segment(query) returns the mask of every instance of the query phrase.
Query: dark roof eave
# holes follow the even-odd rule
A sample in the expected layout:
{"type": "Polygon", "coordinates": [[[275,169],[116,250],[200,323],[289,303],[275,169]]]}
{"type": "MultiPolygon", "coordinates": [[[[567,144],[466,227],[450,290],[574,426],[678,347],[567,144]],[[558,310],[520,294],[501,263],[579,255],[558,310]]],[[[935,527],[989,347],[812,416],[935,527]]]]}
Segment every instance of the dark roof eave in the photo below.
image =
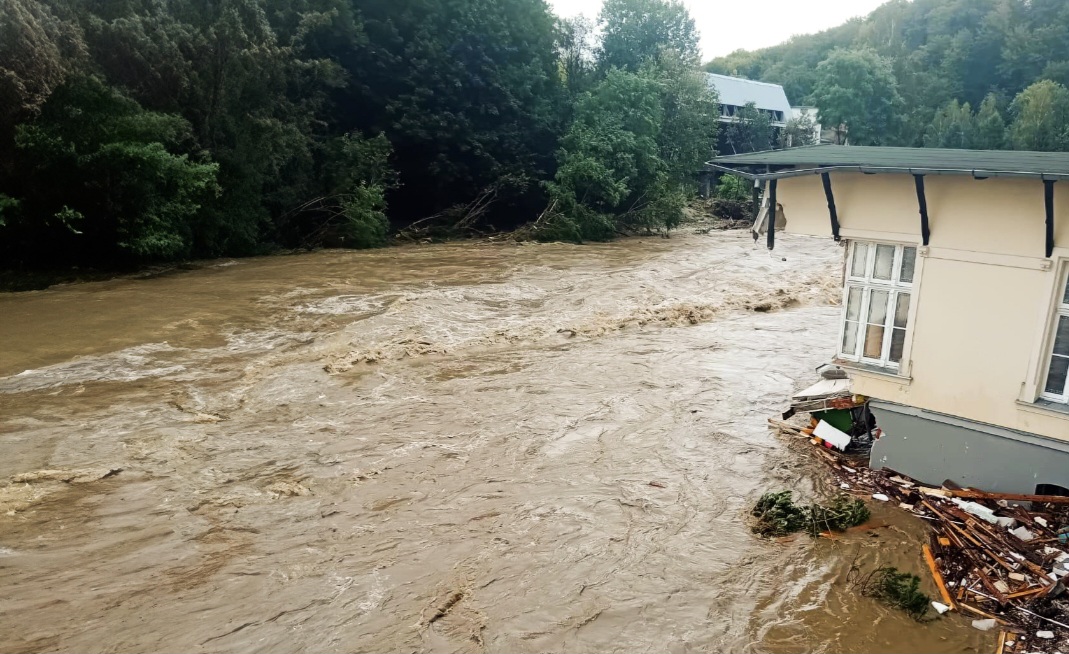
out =
{"type": "MultiPolygon", "coordinates": [[[[853,165],[836,165],[801,169],[792,168],[762,173],[755,173],[706,161],[706,166],[713,171],[727,173],[758,181],[788,178],[832,172],[859,172],[867,174],[953,175],[970,176],[978,179],[995,178],[1025,178],[1058,181],[1059,180],[1069,180],[1069,174],[1059,173],[1048,173],[1029,171],[1004,171],[973,169],[954,169],[911,167],[884,167],[853,165]]],[[[739,164],[746,167],[764,166],[766,164],[739,164]]]]}

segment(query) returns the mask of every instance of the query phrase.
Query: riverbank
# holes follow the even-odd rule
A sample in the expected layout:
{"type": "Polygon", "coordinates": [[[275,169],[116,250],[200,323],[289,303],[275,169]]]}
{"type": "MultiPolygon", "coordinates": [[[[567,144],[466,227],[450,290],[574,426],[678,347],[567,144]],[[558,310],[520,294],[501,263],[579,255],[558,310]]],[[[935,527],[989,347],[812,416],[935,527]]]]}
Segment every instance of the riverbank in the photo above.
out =
{"type": "MultiPolygon", "coordinates": [[[[43,269],[39,270],[0,270],[0,293],[13,293],[46,289],[53,286],[119,279],[148,279],[216,266],[223,262],[265,257],[298,255],[332,248],[319,248],[308,250],[279,249],[269,253],[240,258],[228,257],[213,259],[180,261],[114,270],[86,268],[43,269]]],[[[694,233],[704,234],[716,231],[748,228],[751,221],[740,207],[733,205],[726,208],[718,208],[715,200],[694,199],[684,210],[685,218],[675,232],[676,236],[694,233]]],[[[487,233],[437,233],[432,236],[400,232],[395,234],[386,248],[437,244],[454,242],[465,243],[531,242],[536,240],[521,228],[517,230],[487,233]]],[[[656,238],[658,234],[620,236],[624,239],[656,238]]]]}

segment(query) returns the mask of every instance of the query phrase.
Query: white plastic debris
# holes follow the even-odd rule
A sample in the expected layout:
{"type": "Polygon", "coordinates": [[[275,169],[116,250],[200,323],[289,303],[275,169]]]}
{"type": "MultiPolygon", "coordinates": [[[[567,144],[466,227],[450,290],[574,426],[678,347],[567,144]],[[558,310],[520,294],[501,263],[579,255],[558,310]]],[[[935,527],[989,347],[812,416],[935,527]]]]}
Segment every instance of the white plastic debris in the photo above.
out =
{"type": "Polygon", "coordinates": [[[885,501],[883,502],[889,501],[890,498],[886,495],[881,493],[876,493],[872,495],[872,498],[881,501],[885,501]]]}
{"type": "Polygon", "coordinates": [[[826,422],[821,420],[813,431],[813,435],[820,438],[834,447],[842,451],[850,444],[851,440],[850,436],[826,422]]]}
{"type": "Polygon", "coordinates": [[[1036,636],[1043,639],[1053,639],[1055,634],[1051,631],[1037,631],[1036,636]]]}
{"type": "Polygon", "coordinates": [[[1033,533],[1023,526],[1016,528],[1009,532],[1023,541],[1030,541],[1034,539],[1033,533]]]}
{"type": "Polygon", "coordinates": [[[937,612],[937,613],[941,615],[949,611],[950,607],[946,605],[939,602],[934,601],[930,603],[937,612]]]}
{"type": "Polygon", "coordinates": [[[992,629],[997,625],[997,621],[994,619],[985,619],[981,620],[973,620],[972,625],[973,627],[982,631],[988,631],[992,629]]]}
{"type": "Polygon", "coordinates": [[[1037,516],[1033,518],[1035,522],[1043,527],[1048,527],[1048,523],[1043,517],[1037,516]]]}
{"type": "Polygon", "coordinates": [[[851,486],[847,483],[843,482],[844,483],[840,483],[840,488],[844,490],[849,490],[851,486]]]}
{"type": "Polygon", "coordinates": [[[996,524],[996,517],[991,509],[975,502],[966,501],[959,498],[950,498],[950,500],[959,506],[963,510],[992,524],[996,524]]]}

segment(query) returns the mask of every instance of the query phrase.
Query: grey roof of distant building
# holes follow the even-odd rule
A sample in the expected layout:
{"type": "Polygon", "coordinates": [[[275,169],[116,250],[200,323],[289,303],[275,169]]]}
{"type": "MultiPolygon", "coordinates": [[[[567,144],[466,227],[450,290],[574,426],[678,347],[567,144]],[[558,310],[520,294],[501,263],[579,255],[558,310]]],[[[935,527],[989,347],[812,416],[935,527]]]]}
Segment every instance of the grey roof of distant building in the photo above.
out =
{"type": "Polygon", "coordinates": [[[791,106],[783,89],[780,85],[710,73],[706,73],[709,86],[717,90],[720,103],[742,107],[751,101],[760,109],[783,112],[783,116],[790,116],[791,106]]]}
{"type": "Polygon", "coordinates": [[[1069,178],[1069,153],[1053,152],[973,150],[833,145],[816,145],[717,157],[709,163],[715,168],[727,169],[752,166],[791,167],[796,169],[754,173],[755,177],[784,177],[825,170],[856,170],[862,172],[882,172],[924,174],[960,174],[981,177],[1015,176],[1020,177],[1069,178]]]}

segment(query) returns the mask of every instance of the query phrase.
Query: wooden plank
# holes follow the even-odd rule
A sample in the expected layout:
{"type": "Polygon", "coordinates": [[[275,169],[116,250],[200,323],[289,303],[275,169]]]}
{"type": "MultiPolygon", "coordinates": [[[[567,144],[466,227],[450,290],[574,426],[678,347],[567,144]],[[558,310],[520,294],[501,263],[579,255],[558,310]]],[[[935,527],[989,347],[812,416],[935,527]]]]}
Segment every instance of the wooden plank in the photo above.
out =
{"type": "Polygon", "coordinates": [[[925,560],[935,580],[936,584],[945,603],[953,610],[957,607],[946,586],[943,578],[933,557],[931,549],[928,544],[924,544],[922,549],[925,560]]]}
{"type": "Polygon", "coordinates": [[[1003,654],[1007,637],[1007,631],[1000,631],[998,641],[996,652],[995,654],[1003,654]]]}
{"type": "Polygon", "coordinates": [[[1012,599],[1031,595],[1042,592],[1048,588],[1041,585],[1041,587],[1032,588],[1030,589],[1013,593],[1007,595],[1007,598],[1012,599]]]}

